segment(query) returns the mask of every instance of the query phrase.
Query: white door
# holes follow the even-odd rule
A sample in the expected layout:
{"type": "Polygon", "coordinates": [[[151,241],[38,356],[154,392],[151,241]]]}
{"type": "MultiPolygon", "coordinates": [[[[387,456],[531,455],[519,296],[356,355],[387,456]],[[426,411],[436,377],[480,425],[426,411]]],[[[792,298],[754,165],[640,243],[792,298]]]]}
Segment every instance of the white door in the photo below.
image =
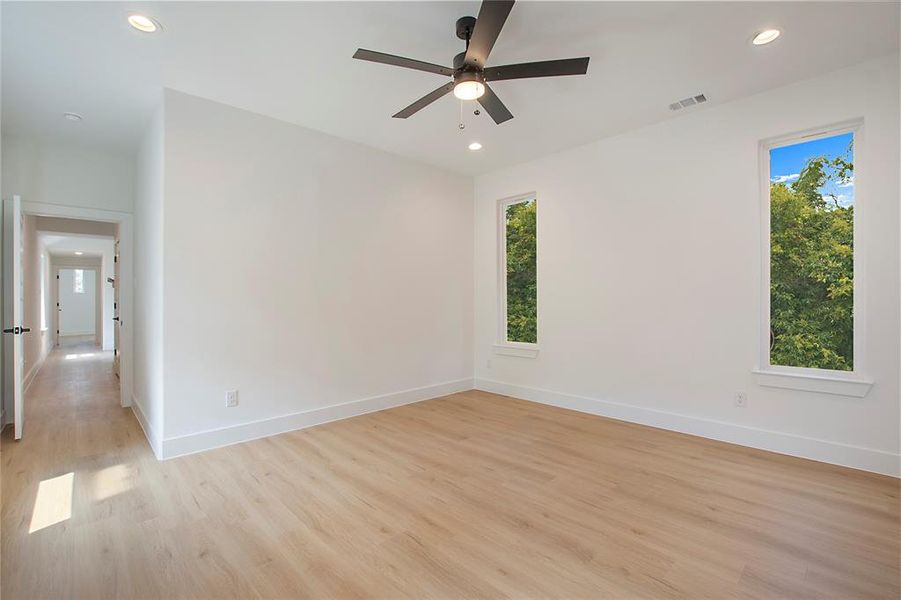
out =
{"type": "Polygon", "coordinates": [[[4,388],[3,392],[4,406],[12,412],[15,439],[21,439],[23,430],[24,410],[22,382],[23,376],[23,335],[30,332],[30,328],[24,327],[22,321],[24,312],[23,306],[22,245],[22,226],[21,201],[17,195],[4,200],[3,207],[3,345],[4,388]]]}
{"type": "Polygon", "coordinates": [[[120,293],[119,289],[120,275],[120,262],[119,241],[118,236],[115,241],[114,252],[114,275],[112,283],[114,290],[114,314],[113,318],[114,324],[114,348],[113,371],[116,376],[120,378],[120,333],[119,329],[121,324],[120,315],[120,293]]]}

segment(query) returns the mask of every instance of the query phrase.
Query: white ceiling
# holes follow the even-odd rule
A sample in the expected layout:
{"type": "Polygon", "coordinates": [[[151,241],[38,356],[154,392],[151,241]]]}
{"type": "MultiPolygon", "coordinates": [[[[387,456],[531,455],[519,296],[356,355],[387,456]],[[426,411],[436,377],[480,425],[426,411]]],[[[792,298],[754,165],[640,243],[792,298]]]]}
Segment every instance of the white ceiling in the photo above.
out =
{"type": "Polygon", "coordinates": [[[114,239],[107,237],[39,232],[39,238],[49,253],[53,256],[76,258],[75,250],[84,253],[80,256],[86,258],[100,257],[106,254],[111,256],[114,251],[114,239]]]}
{"type": "Polygon", "coordinates": [[[516,117],[497,127],[486,114],[472,116],[475,103],[466,103],[466,130],[459,131],[460,102],[449,95],[407,120],[391,119],[393,113],[446,81],[440,76],[354,60],[351,56],[358,46],[447,65],[463,45],[453,34],[457,17],[478,12],[479,2],[173,2],[113,3],[2,2],[2,126],[5,133],[77,141],[133,152],[162,85],[295,123],[463,173],[476,174],[528,160],[643,125],[679,116],[666,108],[670,102],[703,92],[710,100],[707,107],[899,50],[899,3],[844,2],[519,2],[513,9],[488,64],[591,56],[588,76],[499,82],[492,86],[516,117]],[[162,34],[147,35],[128,28],[125,18],[132,11],[151,15],[163,24],[162,34]],[[753,33],[768,26],[783,29],[783,36],[770,46],[754,47],[748,42],[753,33]],[[75,124],[61,118],[65,111],[81,113],[85,121],[75,124]],[[472,139],[485,144],[478,154],[465,149],[472,139]]]}

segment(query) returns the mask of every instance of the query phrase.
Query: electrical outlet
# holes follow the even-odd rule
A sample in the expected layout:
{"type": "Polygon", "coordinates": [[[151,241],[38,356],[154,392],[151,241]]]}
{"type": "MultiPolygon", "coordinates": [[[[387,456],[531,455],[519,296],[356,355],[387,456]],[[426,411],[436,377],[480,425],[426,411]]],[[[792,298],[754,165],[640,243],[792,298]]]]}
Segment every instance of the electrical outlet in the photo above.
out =
{"type": "Polygon", "coordinates": [[[227,390],[226,393],[226,407],[236,407],[238,404],[238,394],[237,390],[227,390]]]}
{"type": "Polygon", "coordinates": [[[741,408],[746,408],[748,399],[747,394],[748,393],[739,391],[735,393],[734,402],[735,406],[741,408]]]}

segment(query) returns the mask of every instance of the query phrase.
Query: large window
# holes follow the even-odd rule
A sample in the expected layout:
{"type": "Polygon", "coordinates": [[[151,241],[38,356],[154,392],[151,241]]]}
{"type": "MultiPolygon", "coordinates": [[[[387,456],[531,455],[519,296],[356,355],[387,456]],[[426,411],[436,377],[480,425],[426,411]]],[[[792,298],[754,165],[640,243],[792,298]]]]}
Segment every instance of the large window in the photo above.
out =
{"type": "Polygon", "coordinates": [[[501,250],[502,318],[501,342],[510,343],[537,344],[537,276],[536,201],[534,195],[501,202],[502,240],[501,250]]]}
{"type": "Polygon", "coordinates": [[[855,166],[854,130],[838,130],[815,136],[785,141],[768,147],[769,173],[769,263],[768,366],[837,371],[855,371],[855,274],[854,270],[855,166]]]}

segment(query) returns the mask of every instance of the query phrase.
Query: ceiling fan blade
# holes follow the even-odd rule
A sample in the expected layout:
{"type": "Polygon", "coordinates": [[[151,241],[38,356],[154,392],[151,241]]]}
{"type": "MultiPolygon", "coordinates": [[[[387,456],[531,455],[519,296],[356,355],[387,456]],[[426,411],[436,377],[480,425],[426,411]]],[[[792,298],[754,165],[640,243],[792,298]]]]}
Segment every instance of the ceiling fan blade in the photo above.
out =
{"type": "Polygon", "coordinates": [[[514,0],[483,0],[464,60],[464,64],[471,67],[484,68],[489,55],[514,4],[514,0]]]}
{"type": "Polygon", "coordinates": [[[478,100],[481,105],[490,115],[497,125],[513,118],[512,114],[486,83],[484,94],[478,100]]]}
{"type": "Polygon", "coordinates": [[[453,90],[454,86],[454,82],[449,82],[416,101],[397,113],[393,115],[393,118],[399,118],[406,119],[417,112],[435,101],[453,90]]]}
{"type": "Polygon", "coordinates": [[[389,65],[429,72],[442,75],[451,76],[454,74],[454,70],[450,68],[439,65],[413,59],[388,54],[364,49],[358,49],[353,56],[353,58],[389,65]]]}
{"type": "Polygon", "coordinates": [[[497,66],[485,68],[484,74],[486,81],[493,81],[530,78],[575,75],[582,75],[587,73],[589,57],[565,59],[497,66]]]}

